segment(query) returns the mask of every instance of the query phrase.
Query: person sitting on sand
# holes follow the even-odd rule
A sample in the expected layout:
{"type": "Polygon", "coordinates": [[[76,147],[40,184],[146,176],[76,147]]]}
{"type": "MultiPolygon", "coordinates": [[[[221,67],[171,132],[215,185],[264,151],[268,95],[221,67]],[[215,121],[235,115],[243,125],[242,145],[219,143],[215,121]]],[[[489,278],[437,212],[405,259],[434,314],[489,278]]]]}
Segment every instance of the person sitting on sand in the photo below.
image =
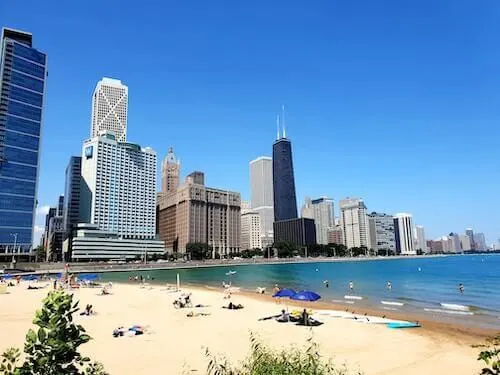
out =
{"type": "Polygon", "coordinates": [[[80,315],[90,316],[91,315],[94,313],[92,307],[92,305],[88,304],[87,304],[83,312],[80,313],[80,315]]]}
{"type": "Polygon", "coordinates": [[[276,320],[279,322],[286,322],[290,321],[290,317],[288,313],[283,309],[281,312],[281,314],[276,320]]]}
{"type": "Polygon", "coordinates": [[[109,295],[110,293],[106,287],[103,287],[101,291],[101,295],[109,295]]]}
{"type": "Polygon", "coordinates": [[[227,309],[234,310],[242,309],[243,307],[244,306],[240,304],[236,304],[238,305],[231,303],[233,302],[229,302],[228,306],[224,306],[222,307],[227,309]]]}

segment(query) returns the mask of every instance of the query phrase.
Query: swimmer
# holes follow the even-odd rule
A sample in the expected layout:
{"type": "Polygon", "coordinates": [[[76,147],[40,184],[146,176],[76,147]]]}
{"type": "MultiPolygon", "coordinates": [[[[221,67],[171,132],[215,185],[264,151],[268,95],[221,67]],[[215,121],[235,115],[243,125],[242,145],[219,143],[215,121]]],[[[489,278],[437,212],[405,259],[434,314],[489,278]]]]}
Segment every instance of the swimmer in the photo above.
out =
{"type": "Polygon", "coordinates": [[[354,285],[352,281],[349,282],[349,287],[350,291],[353,291],[354,287],[354,285]]]}
{"type": "Polygon", "coordinates": [[[391,291],[392,289],[392,284],[389,280],[386,285],[388,290],[391,291]]]}
{"type": "Polygon", "coordinates": [[[328,280],[324,280],[323,283],[327,289],[329,286],[329,281],[328,280]]]}
{"type": "Polygon", "coordinates": [[[458,287],[460,293],[463,294],[464,292],[464,286],[461,282],[458,287]]]}

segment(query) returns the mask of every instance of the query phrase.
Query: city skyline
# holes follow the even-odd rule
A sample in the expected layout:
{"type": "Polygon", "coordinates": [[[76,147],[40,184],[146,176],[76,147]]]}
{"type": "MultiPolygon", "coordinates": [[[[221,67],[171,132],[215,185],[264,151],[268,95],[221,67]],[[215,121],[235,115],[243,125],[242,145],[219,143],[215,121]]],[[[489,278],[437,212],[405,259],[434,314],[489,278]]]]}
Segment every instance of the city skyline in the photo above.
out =
{"type": "MultiPolygon", "coordinates": [[[[310,61],[293,60],[307,48],[304,42],[292,51],[293,42],[300,36],[300,30],[284,38],[286,55],[269,61],[269,53],[256,53],[258,71],[217,45],[231,64],[216,65],[225,57],[207,56],[204,68],[197,70],[194,64],[202,56],[188,55],[168,34],[162,45],[178,60],[166,59],[165,73],[155,68],[138,75],[134,70],[136,56],[129,56],[130,61],[120,60],[133,37],[132,30],[124,29],[126,43],[116,42],[116,51],[108,50],[105,43],[96,45],[97,32],[84,26],[94,16],[78,14],[71,8],[62,10],[61,18],[51,15],[51,7],[34,4],[33,15],[20,18],[18,3],[2,9],[2,25],[29,31],[36,36],[37,46],[50,56],[51,75],[48,82],[41,155],[37,226],[43,227],[43,214],[64,190],[64,169],[70,155],[78,155],[81,142],[87,137],[91,104],[89,99],[97,81],[106,76],[123,80],[130,88],[129,121],[138,124],[129,137],[158,151],[158,159],[163,158],[170,144],[183,156],[185,170],[204,170],[210,179],[207,184],[241,192],[244,198],[249,199],[246,164],[257,156],[270,154],[269,141],[275,132],[273,117],[281,102],[287,105],[287,127],[294,143],[297,200],[301,202],[304,196],[328,195],[337,200],[346,196],[362,196],[371,210],[383,212],[411,212],[416,222],[425,226],[427,238],[432,238],[468,227],[484,232],[489,244],[499,237],[498,230],[490,220],[491,212],[498,212],[498,200],[493,199],[493,206],[486,204],[486,197],[497,196],[499,181],[493,173],[496,167],[495,149],[490,141],[498,135],[492,102],[498,81],[485,64],[494,60],[497,52],[482,48],[486,55],[477,56],[477,46],[460,43],[464,51],[453,47],[462,39],[471,40],[471,35],[487,42],[496,25],[476,30],[472,25],[483,24],[477,7],[471,16],[470,9],[454,8],[453,13],[470,20],[467,28],[458,28],[434,13],[429,22],[434,28],[445,23],[450,31],[430,38],[415,20],[406,25],[396,25],[395,21],[404,10],[396,4],[387,17],[389,34],[376,33],[371,40],[371,25],[366,25],[344,45],[336,41],[334,54],[313,24],[325,25],[320,13],[333,16],[332,9],[323,3],[304,21],[313,34],[304,36],[311,45],[310,61]],[[397,153],[404,153],[404,165],[396,158],[385,164],[370,155],[373,145],[397,153]],[[65,27],[75,43],[58,38],[64,17],[82,17],[82,22],[65,27]],[[415,55],[411,50],[415,44],[434,50],[451,44],[445,53],[415,55]],[[464,167],[475,170],[472,182],[451,183],[464,167]],[[388,36],[410,31],[414,28],[408,48],[388,36]],[[404,61],[384,59],[385,67],[375,63],[393,48],[404,61]],[[395,135],[402,125],[414,142],[403,142],[395,135]],[[357,59],[365,48],[372,52],[380,46],[386,47],[368,59],[357,59]],[[353,52],[349,49],[355,41],[364,43],[360,52],[353,52]],[[449,61],[462,61],[448,73],[442,69],[450,66],[449,61]],[[320,177],[318,171],[331,170],[331,176],[320,177]],[[75,61],[82,57],[81,50],[87,54],[85,64],[75,61]],[[359,152],[352,151],[350,141],[355,139],[359,152]],[[472,143],[467,135],[470,128],[475,129],[472,143]],[[332,55],[344,57],[332,65],[332,55]],[[356,76],[375,85],[366,87],[356,76]],[[242,81],[236,77],[246,75],[253,79],[242,81]],[[305,74],[305,80],[299,79],[297,72],[305,74]],[[407,73],[410,66],[419,74],[407,73]],[[324,59],[316,59],[321,52],[325,53],[324,59]],[[193,142],[190,130],[198,136],[193,142]],[[456,81],[457,68],[462,78],[456,81]],[[475,153],[464,152],[472,146],[475,153]],[[222,82],[219,90],[213,83],[222,82]],[[77,67],[78,78],[72,74],[77,67]],[[411,172],[401,177],[401,171],[411,172]]],[[[303,10],[291,5],[280,26],[290,31],[291,20],[303,10]]],[[[150,64],[157,51],[151,39],[140,57],[150,64]]],[[[256,12],[250,12],[236,35],[253,25],[256,12]]],[[[280,34],[263,19],[272,45],[280,34]]],[[[252,49],[265,41],[262,33],[250,37],[252,49]]],[[[375,8],[368,3],[360,17],[364,19],[375,8]]],[[[153,18],[150,28],[160,30],[164,25],[153,18]]],[[[190,43],[200,33],[185,35],[184,42],[190,43]]],[[[417,5],[420,10],[433,8],[428,1],[417,5]]],[[[350,5],[344,5],[337,18],[349,10],[350,5]]],[[[348,17],[340,25],[353,27],[348,17]]],[[[186,30],[178,21],[171,27],[186,30]]],[[[265,5],[258,2],[254,6],[261,11],[265,5]]],[[[218,33],[210,28],[207,38],[218,33]]],[[[202,7],[192,17],[201,17],[202,7]]],[[[182,6],[173,10],[173,14],[183,11],[182,6]]],[[[325,36],[334,35],[324,28],[325,36]]],[[[225,34],[220,43],[228,43],[225,34]]]]}

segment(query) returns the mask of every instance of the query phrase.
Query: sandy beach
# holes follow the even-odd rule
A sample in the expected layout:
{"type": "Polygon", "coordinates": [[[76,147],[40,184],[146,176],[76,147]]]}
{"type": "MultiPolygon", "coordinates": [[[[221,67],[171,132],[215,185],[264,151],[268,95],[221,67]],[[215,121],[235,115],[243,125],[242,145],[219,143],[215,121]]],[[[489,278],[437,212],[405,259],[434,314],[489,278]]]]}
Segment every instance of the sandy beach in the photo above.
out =
{"type": "MultiPolygon", "coordinates": [[[[204,374],[208,363],[204,353],[207,347],[212,353],[223,354],[234,363],[243,360],[248,353],[250,332],[254,332],[266,343],[276,348],[293,344],[303,346],[311,333],[309,328],[297,326],[291,323],[279,323],[273,320],[257,321],[261,317],[278,314],[285,303],[279,305],[269,299],[245,294],[233,294],[231,301],[245,305],[243,310],[228,310],[220,308],[228,303],[222,291],[199,288],[182,288],[182,292],[191,292],[193,303],[210,306],[196,309],[174,309],[173,302],[180,294],[167,291],[164,286],[154,285],[144,287],[128,284],[114,284],[111,295],[101,296],[99,289],[83,288],[72,291],[83,308],[87,303],[92,304],[97,312],[94,316],[77,316],[76,321],[84,326],[93,339],[82,347],[82,351],[94,360],[102,362],[108,372],[112,374],[150,374],[155,373],[178,374],[204,374]],[[149,326],[149,333],[139,336],[113,338],[112,329],[122,326],[128,327],[135,324],[149,326]],[[185,316],[192,310],[211,315],[192,317],[185,316]]],[[[456,330],[446,326],[423,322],[423,328],[399,330],[390,329],[382,324],[369,324],[352,320],[319,315],[324,325],[312,328],[314,340],[319,344],[322,354],[340,365],[344,363],[354,372],[360,370],[366,375],[427,374],[439,374],[446,373],[470,375],[479,373],[482,364],[476,360],[478,349],[471,348],[471,343],[482,343],[484,336],[483,332],[456,330]]],[[[22,347],[27,330],[31,327],[35,310],[41,307],[41,301],[50,289],[26,290],[27,283],[23,282],[20,286],[8,288],[8,294],[0,295],[0,323],[3,331],[0,337],[0,352],[11,346],[22,347]]],[[[315,309],[322,306],[307,302],[305,306],[315,309]]]]}

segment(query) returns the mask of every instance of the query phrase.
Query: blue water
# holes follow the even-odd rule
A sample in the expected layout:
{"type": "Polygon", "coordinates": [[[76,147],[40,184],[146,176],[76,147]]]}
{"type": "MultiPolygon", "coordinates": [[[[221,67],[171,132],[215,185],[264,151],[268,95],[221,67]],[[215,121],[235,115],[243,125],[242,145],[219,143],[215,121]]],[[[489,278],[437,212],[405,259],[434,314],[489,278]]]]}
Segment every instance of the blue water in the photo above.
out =
{"type": "MultiPolygon", "coordinates": [[[[349,294],[348,284],[351,279],[355,285],[351,295],[362,296],[363,300],[347,305],[353,308],[360,306],[396,309],[401,312],[409,311],[422,313],[430,319],[447,320],[460,320],[469,324],[500,328],[500,255],[469,255],[429,258],[419,258],[342,262],[329,262],[261,265],[229,266],[208,268],[146,271],[141,273],[157,280],[175,284],[176,273],[180,273],[182,283],[221,286],[223,280],[248,290],[265,286],[270,293],[275,284],[284,287],[312,290],[322,295],[322,301],[329,302],[346,303],[344,296],[349,294]],[[381,304],[381,300],[404,303],[404,306],[387,306],[381,304]],[[462,295],[457,288],[459,283],[464,284],[465,290],[462,295]],[[230,278],[226,274],[230,269],[238,272],[230,278]],[[392,282],[392,291],[385,288],[388,281],[392,282]],[[329,280],[329,288],[324,287],[323,280],[329,280]],[[459,305],[443,307],[440,303],[459,305]]],[[[136,273],[124,272],[107,274],[104,278],[114,280],[124,280],[136,273]]]]}

